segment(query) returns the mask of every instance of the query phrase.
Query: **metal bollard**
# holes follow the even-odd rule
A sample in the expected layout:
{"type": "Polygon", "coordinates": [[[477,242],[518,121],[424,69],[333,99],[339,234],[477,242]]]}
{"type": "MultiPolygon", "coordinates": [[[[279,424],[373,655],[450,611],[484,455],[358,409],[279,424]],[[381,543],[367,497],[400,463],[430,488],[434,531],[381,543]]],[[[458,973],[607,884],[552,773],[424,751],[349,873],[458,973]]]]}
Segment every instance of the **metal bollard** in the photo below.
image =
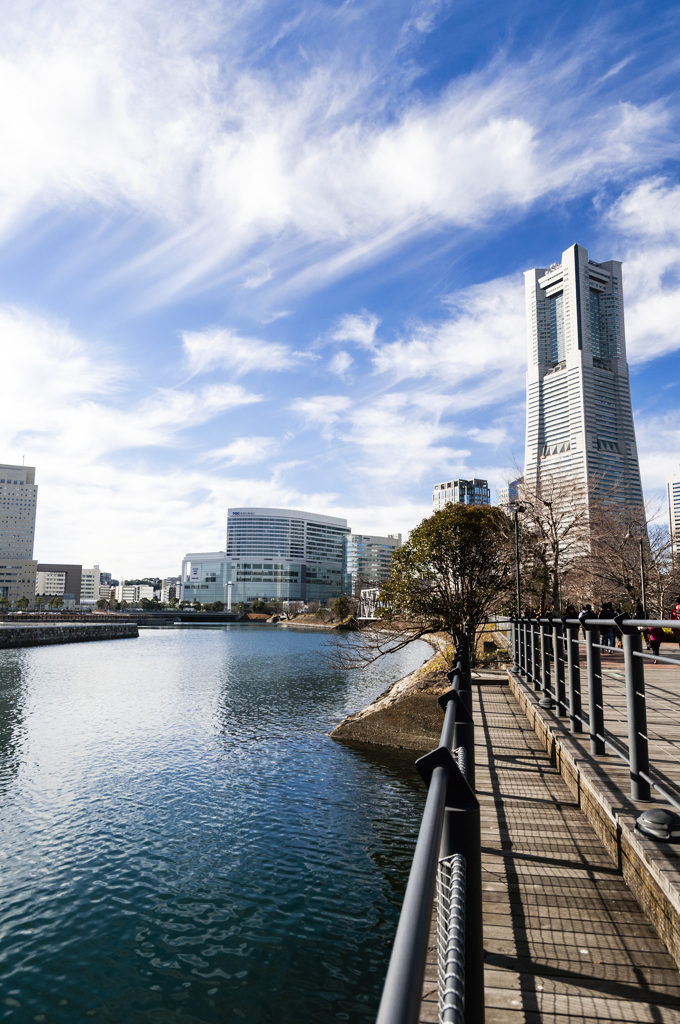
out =
{"type": "Polygon", "coordinates": [[[601,654],[596,644],[599,637],[599,625],[586,623],[584,616],[581,620],[585,632],[586,646],[590,745],[590,753],[596,755],[604,755],[606,752],[604,738],[604,718],[602,688],[601,654]]]}
{"type": "Polygon", "coordinates": [[[637,656],[642,652],[642,638],[638,627],[623,626],[624,615],[614,617],[623,634],[629,753],[631,786],[631,797],[635,800],[650,800],[650,785],[639,773],[649,774],[649,759],[646,714],[645,685],[643,659],[637,656]]]}
{"type": "Polygon", "coordinates": [[[578,626],[570,625],[564,619],[565,631],[565,640],[567,651],[567,676],[570,728],[571,734],[582,733],[581,713],[580,662],[578,640],[578,626]]]}

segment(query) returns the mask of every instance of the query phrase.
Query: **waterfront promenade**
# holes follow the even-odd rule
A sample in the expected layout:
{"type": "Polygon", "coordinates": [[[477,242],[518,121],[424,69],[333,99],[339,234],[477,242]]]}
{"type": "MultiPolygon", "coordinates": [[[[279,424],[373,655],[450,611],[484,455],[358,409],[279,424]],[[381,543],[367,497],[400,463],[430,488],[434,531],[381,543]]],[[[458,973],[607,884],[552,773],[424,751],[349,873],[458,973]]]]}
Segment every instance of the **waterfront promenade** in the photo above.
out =
{"type": "MultiPolygon", "coordinates": [[[[680,1022],[680,975],[676,964],[643,913],[614,861],[609,857],[503,677],[473,682],[478,799],[481,803],[486,1024],[591,1021],[680,1022]]],[[[437,1021],[436,961],[432,934],[421,1017],[423,1022],[437,1021]]],[[[604,698],[612,702],[618,699],[617,678],[607,671],[611,691],[604,698]]]]}

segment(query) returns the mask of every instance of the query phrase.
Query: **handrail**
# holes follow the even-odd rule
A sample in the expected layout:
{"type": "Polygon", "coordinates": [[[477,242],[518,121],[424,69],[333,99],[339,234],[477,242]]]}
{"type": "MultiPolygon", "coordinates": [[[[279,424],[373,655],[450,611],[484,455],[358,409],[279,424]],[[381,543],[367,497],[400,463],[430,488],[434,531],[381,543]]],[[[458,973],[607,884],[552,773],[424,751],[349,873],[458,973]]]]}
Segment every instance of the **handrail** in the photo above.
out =
{"type": "Polygon", "coordinates": [[[680,660],[642,651],[642,631],[654,627],[680,631],[680,620],[630,619],[620,614],[611,619],[588,618],[582,613],[578,618],[534,617],[510,617],[513,639],[514,669],[543,694],[538,706],[560,717],[568,716],[572,733],[581,732],[584,725],[589,731],[591,754],[604,755],[607,747],[629,766],[631,795],[634,800],[650,801],[652,788],[675,808],[680,810],[680,791],[674,794],[651,775],[654,770],[650,765],[645,692],[645,663],[651,660],[680,666],[680,660]],[[612,742],[605,727],[602,685],[602,652],[614,654],[615,648],[594,641],[603,628],[608,631],[615,629],[622,641],[626,698],[627,747],[619,740],[612,742]],[[579,651],[585,645],[588,715],[584,717],[581,710],[582,693],[579,651]],[[578,639],[578,628],[583,628],[585,640],[578,639]],[[565,672],[568,685],[568,698],[564,686],[565,672]],[[540,672],[536,669],[540,650],[540,672]]]}
{"type": "Polygon", "coordinates": [[[421,1016],[422,991],[435,890],[439,889],[439,1021],[459,1020],[469,1024],[484,1024],[480,813],[474,790],[474,727],[471,712],[471,679],[467,635],[458,646],[453,669],[448,674],[452,689],[438,699],[445,714],[439,747],[415,762],[429,789],[378,1013],[376,1024],[417,1024],[421,1016]]]}

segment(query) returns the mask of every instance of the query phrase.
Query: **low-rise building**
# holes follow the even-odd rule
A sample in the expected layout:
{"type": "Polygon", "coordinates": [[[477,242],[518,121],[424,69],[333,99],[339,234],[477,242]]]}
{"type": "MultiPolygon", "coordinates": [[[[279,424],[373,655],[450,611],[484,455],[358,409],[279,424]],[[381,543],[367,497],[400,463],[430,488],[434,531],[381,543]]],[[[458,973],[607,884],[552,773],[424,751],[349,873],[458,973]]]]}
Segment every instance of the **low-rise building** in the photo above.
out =
{"type": "Polygon", "coordinates": [[[36,581],[37,561],[26,559],[14,559],[7,557],[0,557],[0,598],[9,605],[13,605],[22,598],[26,598],[33,607],[36,591],[36,581]]]}
{"type": "Polygon", "coordinates": [[[48,598],[53,597],[62,597],[65,603],[77,605],[80,603],[81,593],[82,565],[59,563],[38,563],[34,594],[48,598]]]}
{"type": "Polygon", "coordinates": [[[116,599],[120,602],[126,602],[128,605],[140,603],[142,599],[147,599],[151,601],[154,599],[154,590],[153,586],[146,584],[134,584],[130,585],[120,584],[116,589],[115,593],[116,599]]]}

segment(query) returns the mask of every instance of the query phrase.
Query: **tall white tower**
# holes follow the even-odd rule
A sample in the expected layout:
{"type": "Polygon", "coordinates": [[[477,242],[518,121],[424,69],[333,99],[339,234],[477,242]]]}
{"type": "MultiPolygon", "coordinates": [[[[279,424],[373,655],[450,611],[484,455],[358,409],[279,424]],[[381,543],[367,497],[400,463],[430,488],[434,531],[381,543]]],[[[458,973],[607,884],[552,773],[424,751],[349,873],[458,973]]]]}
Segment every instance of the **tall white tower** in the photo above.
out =
{"type": "Polygon", "coordinates": [[[37,496],[38,488],[35,482],[35,467],[0,464],[0,556],[5,557],[31,560],[33,556],[37,496]]]}
{"type": "Polygon", "coordinates": [[[587,249],[575,244],[562,254],[562,262],[545,269],[537,268],[525,273],[528,351],[525,480],[528,487],[535,488],[548,478],[577,487],[588,503],[598,496],[629,506],[640,515],[643,500],[630,395],[629,374],[626,358],[621,262],[611,260],[600,264],[588,259],[587,249]]]}

